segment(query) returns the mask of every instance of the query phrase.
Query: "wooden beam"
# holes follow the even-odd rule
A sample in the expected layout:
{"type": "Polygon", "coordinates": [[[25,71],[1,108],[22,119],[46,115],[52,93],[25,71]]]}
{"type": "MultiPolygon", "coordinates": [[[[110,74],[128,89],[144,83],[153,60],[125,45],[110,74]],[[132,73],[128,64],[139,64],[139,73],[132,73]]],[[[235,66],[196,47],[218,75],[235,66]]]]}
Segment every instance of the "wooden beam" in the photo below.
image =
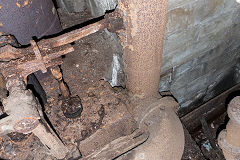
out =
{"type": "Polygon", "coordinates": [[[204,115],[205,115],[207,121],[211,121],[215,119],[225,112],[227,108],[227,105],[234,96],[240,95],[240,83],[238,83],[238,84],[226,91],[221,94],[210,100],[204,104],[186,115],[181,118],[182,123],[186,126],[187,130],[191,133],[199,129],[200,126],[201,128],[201,124],[200,120],[203,114],[204,115]]]}

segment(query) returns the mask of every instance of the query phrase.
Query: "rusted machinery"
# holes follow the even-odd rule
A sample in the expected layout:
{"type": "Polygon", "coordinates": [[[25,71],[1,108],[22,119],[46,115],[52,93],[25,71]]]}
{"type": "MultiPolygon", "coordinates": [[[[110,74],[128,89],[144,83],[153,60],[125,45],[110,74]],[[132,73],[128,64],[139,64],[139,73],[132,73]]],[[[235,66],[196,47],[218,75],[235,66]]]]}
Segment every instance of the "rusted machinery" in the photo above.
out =
{"type": "Polygon", "coordinates": [[[129,156],[133,159],[143,159],[148,160],[152,159],[165,160],[177,160],[181,159],[184,147],[184,138],[183,129],[181,123],[173,109],[178,106],[177,102],[171,97],[161,97],[158,92],[158,85],[160,77],[161,65],[161,59],[164,33],[166,22],[167,0],[160,1],[156,0],[152,0],[147,3],[143,0],[134,0],[124,1],[120,0],[118,8],[112,13],[108,14],[100,21],[87,26],[59,36],[51,39],[44,39],[38,42],[31,40],[31,46],[23,48],[15,48],[10,45],[6,45],[0,48],[0,70],[7,82],[7,88],[9,91],[9,96],[3,103],[5,109],[8,116],[0,120],[0,127],[2,135],[14,131],[25,133],[33,132],[51,152],[56,158],[64,158],[68,151],[66,147],[46,123],[43,117],[38,103],[30,91],[25,88],[24,82],[29,74],[33,73],[40,70],[44,73],[50,67],[54,77],[58,80],[60,88],[64,97],[67,98],[71,96],[66,86],[64,85],[61,73],[58,68],[54,68],[63,63],[61,56],[74,51],[70,43],[103,29],[107,28],[111,32],[117,32],[123,47],[123,55],[126,73],[128,77],[127,86],[131,94],[131,98],[136,107],[127,115],[133,115],[136,122],[135,131],[127,136],[120,137],[107,144],[102,148],[91,153],[86,152],[83,156],[83,159],[93,160],[94,159],[113,159],[120,156],[124,153],[131,151],[125,156],[129,156]],[[17,103],[14,99],[17,96],[22,97],[21,103],[17,103]],[[25,106],[25,110],[20,111],[19,105],[25,106]],[[16,115],[20,112],[25,112],[20,116],[16,115]]]}
{"type": "Polygon", "coordinates": [[[122,46],[123,46],[123,56],[126,74],[128,78],[126,84],[131,93],[133,98],[136,102],[136,106],[133,112],[140,128],[143,129],[148,130],[150,134],[148,140],[129,154],[131,158],[126,159],[138,159],[151,160],[155,159],[162,160],[176,160],[181,159],[184,148],[184,135],[181,123],[173,109],[179,105],[170,97],[160,97],[158,90],[158,86],[160,78],[162,59],[163,41],[166,23],[166,16],[168,4],[168,0],[152,0],[148,1],[140,0],[120,0],[117,8],[122,15],[125,29],[126,30],[118,31],[122,46]]]}
{"type": "MultiPolygon", "coordinates": [[[[40,42],[31,41],[31,46],[26,48],[16,48],[8,44],[0,48],[1,72],[6,80],[6,86],[10,96],[3,100],[3,106],[8,116],[0,120],[0,128],[1,134],[6,134],[13,131],[26,134],[32,132],[36,135],[49,150],[52,155],[60,159],[64,158],[67,153],[67,148],[55,134],[48,125],[44,119],[39,102],[35,98],[30,90],[26,90],[25,84],[27,76],[39,70],[45,73],[49,67],[56,67],[52,69],[52,73],[59,82],[60,88],[65,98],[70,97],[70,94],[63,82],[61,73],[56,66],[60,65],[62,62],[61,56],[73,51],[73,47],[69,43],[108,27],[109,27],[109,30],[113,30],[113,23],[108,23],[109,18],[85,27],[65,34],[55,38],[40,41],[40,42]]],[[[116,22],[122,23],[120,17],[116,22]]],[[[6,43],[12,37],[6,38],[6,43]]],[[[117,27],[121,26],[119,23],[117,27]]]]}

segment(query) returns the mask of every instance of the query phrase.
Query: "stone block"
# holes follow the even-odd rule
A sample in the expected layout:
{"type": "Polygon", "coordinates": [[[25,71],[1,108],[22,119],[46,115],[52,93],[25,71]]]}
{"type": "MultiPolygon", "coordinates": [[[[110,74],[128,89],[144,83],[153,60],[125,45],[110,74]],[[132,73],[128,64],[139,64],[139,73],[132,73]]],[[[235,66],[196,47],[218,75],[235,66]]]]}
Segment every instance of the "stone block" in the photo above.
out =
{"type": "Polygon", "coordinates": [[[191,25],[194,25],[194,16],[193,11],[194,9],[188,6],[184,7],[181,7],[168,11],[167,16],[166,33],[174,33],[180,31],[181,31],[187,28],[191,25]]]}
{"type": "Polygon", "coordinates": [[[84,0],[57,0],[57,2],[59,6],[60,7],[68,11],[69,12],[83,12],[86,8],[86,1],[84,0]]]}
{"type": "Polygon", "coordinates": [[[116,5],[117,7],[117,3],[118,1],[116,0],[86,0],[87,7],[88,9],[91,13],[93,17],[98,17],[103,16],[106,12],[107,11],[115,9],[116,5]]]}

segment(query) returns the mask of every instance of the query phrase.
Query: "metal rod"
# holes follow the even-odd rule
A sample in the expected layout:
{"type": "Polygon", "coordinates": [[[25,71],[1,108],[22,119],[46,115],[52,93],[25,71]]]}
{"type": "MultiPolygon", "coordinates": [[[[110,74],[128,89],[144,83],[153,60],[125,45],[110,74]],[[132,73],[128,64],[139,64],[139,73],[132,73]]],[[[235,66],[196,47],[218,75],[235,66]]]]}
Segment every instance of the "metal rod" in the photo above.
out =
{"type": "Polygon", "coordinates": [[[56,37],[49,39],[40,41],[38,45],[41,46],[59,47],[60,46],[71,43],[82,38],[94,33],[95,33],[106,28],[108,25],[105,19],[104,19],[92,24],[91,24],[79,29],[71,31],[72,32],[66,33],[64,34],[57,37],[56,37]]]}

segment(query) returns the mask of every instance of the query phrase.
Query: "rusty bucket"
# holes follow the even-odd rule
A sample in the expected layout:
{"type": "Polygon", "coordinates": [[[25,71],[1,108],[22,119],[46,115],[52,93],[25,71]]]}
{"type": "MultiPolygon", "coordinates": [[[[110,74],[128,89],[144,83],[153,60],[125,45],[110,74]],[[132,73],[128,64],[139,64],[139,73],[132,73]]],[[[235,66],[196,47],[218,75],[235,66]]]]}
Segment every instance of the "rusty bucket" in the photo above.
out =
{"type": "Polygon", "coordinates": [[[0,34],[9,34],[14,35],[20,44],[24,45],[29,44],[29,41],[34,37],[41,38],[41,37],[57,33],[62,30],[60,24],[56,10],[52,1],[50,0],[2,0],[0,3],[0,30],[0,34]]]}

